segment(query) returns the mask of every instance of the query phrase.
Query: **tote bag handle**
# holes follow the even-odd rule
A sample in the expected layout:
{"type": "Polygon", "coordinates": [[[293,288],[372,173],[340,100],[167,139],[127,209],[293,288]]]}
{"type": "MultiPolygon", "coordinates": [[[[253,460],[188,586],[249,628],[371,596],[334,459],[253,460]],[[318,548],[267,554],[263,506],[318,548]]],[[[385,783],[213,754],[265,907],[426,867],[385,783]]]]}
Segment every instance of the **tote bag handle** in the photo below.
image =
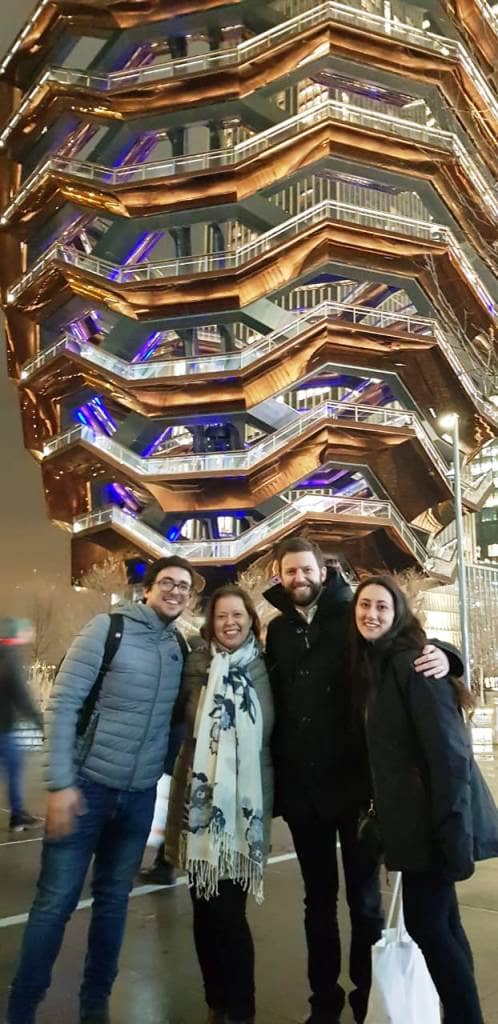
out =
{"type": "Polygon", "coordinates": [[[396,941],[401,942],[405,934],[406,928],[404,923],[402,899],[401,888],[401,872],[397,873],[386,924],[386,930],[395,927],[396,929],[396,941]],[[398,912],[395,926],[394,923],[395,913],[398,904],[398,912]]]}

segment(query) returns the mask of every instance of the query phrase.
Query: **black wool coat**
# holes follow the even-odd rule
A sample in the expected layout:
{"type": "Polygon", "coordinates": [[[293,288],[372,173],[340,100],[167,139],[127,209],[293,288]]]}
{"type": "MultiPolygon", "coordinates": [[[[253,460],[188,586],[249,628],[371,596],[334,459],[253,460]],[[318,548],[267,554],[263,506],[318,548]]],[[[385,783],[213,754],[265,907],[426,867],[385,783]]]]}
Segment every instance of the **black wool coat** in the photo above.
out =
{"type": "Polygon", "coordinates": [[[416,672],[412,664],[419,650],[404,650],[384,654],[378,665],[378,682],[369,685],[365,708],[365,730],[371,769],[376,809],[383,840],[386,867],[414,872],[437,871],[450,881],[465,879],[473,873],[474,847],[471,776],[472,772],[472,749],[468,731],[458,706],[455,691],[448,679],[434,680],[416,672]]]}
{"type": "Polygon", "coordinates": [[[275,772],[276,812],[289,819],[306,811],[311,803],[321,813],[334,818],[348,805],[368,801],[371,788],[364,747],[360,736],[352,728],[349,644],[352,590],[339,573],[330,568],[314,617],[309,625],[295,608],[281,584],[270,588],[263,596],[282,613],[270,622],[266,640],[267,663],[275,707],[275,723],[272,746],[275,772]]]}

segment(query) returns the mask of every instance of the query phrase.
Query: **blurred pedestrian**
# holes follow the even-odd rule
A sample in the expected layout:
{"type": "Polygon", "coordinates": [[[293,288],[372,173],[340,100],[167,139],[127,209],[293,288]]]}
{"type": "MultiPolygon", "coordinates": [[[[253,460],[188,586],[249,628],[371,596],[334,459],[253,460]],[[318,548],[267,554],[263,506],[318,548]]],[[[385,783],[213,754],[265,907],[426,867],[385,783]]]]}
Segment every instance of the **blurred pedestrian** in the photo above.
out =
{"type": "Polygon", "coordinates": [[[8,797],[10,808],[9,829],[14,832],[18,832],[41,825],[41,819],[33,816],[25,810],[23,796],[23,781],[24,757],[17,730],[19,722],[32,722],[38,730],[43,731],[43,717],[31,697],[21,656],[20,649],[32,641],[33,631],[29,621],[10,618],[0,620],[0,763],[7,779],[8,797]]]}

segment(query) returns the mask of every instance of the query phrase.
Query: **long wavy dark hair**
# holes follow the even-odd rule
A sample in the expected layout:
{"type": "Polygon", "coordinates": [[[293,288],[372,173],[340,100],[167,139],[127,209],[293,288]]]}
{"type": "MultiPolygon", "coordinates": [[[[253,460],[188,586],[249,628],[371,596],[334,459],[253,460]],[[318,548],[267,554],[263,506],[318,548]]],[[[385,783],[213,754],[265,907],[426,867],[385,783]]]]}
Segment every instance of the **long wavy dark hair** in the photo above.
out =
{"type": "MultiPolygon", "coordinates": [[[[352,605],[351,638],[351,646],[353,697],[353,707],[358,714],[364,708],[368,689],[380,681],[383,666],[390,655],[396,651],[405,650],[421,651],[427,641],[425,632],[419,620],[410,608],[406,596],[391,575],[377,575],[363,579],[356,590],[352,605]],[[382,587],[390,593],[394,606],[394,618],[391,627],[379,640],[372,644],[365,641],[357,629],[355,615],[358,602],[362,592],[368,585],[376,585],[382,587]]],[[[459,706],[467,711],[474,707],[474,699],[462,681],[451,676],[450,680],[455,690],[459,706]]]]}

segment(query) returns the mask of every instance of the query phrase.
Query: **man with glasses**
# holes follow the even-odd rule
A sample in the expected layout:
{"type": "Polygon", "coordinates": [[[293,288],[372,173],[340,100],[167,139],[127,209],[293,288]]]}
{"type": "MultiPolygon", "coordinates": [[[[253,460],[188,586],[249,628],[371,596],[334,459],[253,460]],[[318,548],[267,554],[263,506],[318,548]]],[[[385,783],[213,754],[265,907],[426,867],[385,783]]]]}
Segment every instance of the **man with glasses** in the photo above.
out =
{"type": "Polygon", "coordinates": [[[93,902],[80,998],[80,1024],[109,1024],[109,996],[116,976],[126,920],[129,891],[142,856],[152,821],[157,782],[163,771],[168,748],[172,709],[178,692],[186,644],[174,626],[200,579],[186,560],[175,556],[156,560],[145,574],[143,603],[121,607],[118,616],[97,615],[75,640],[60,667],[51,706],[51,737],[48,767],[48,798],[41,868],[36,894],[24,934],[19,964],[11,989],[7,1015],[7,1024],[34,1024],[37,1008],[49,987],[53,967],[63,941],[65,927],[78,902],[92,856],[94,860],[92,883],[93,902]],[[82,735],[81,714],[98,677],[102,684],[82,735]],[[112,659],[105,665],[112,629],[115,633],[112,659]]]}

